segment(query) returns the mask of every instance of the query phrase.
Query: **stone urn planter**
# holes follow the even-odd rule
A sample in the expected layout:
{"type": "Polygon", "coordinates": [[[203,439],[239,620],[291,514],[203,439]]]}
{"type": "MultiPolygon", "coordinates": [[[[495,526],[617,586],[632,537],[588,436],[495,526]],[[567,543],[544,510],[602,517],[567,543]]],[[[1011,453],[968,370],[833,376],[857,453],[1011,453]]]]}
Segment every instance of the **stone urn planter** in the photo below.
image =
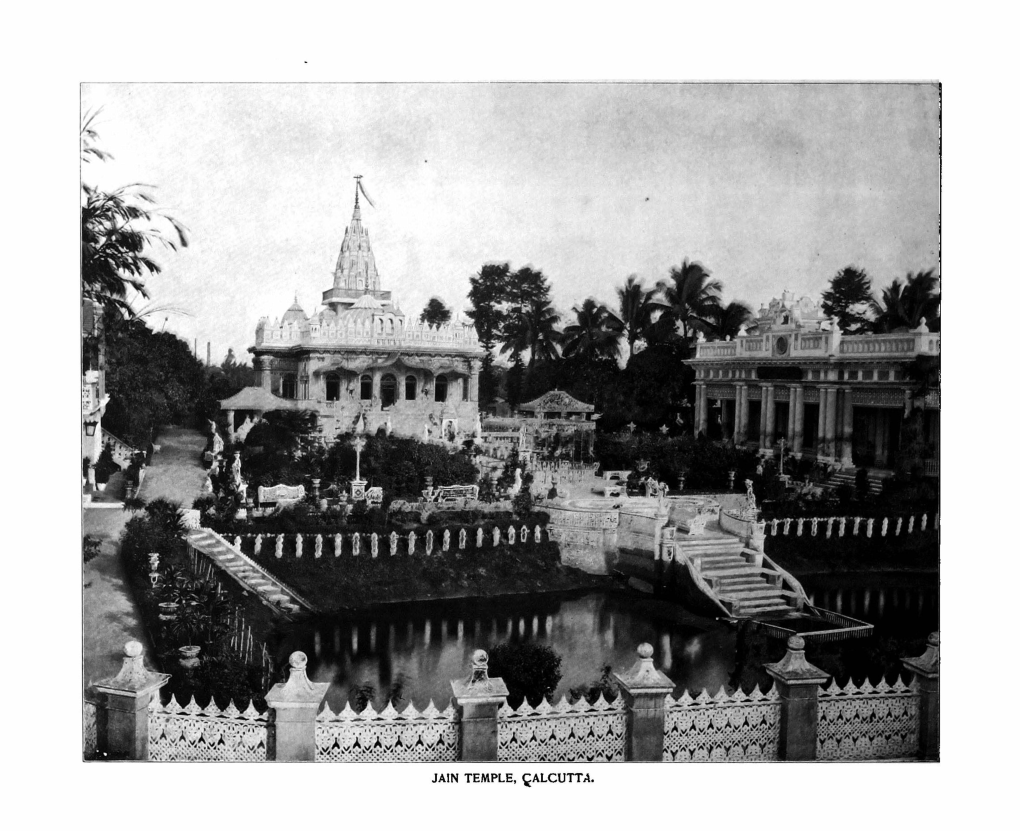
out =
{"type": "Polygon", "coordinates": [[[107,483],[105,482],[97,482],[96,485],[96,489],[100,492],[106,491],[105,490],[107,483]]]}
{"type": "Polygon", "coordinates": [[[175,602],[162,602],[158,604],[160,610],[159,619],[162,621],[171,621],[176,619],[179,606],[179,604],[175,602]]]}
{"type": "Polygon", "coordinates": [[[199,655],[201,650],[201,646],[190,645],[177,648],[180,656],[179,662],[181,666],[189,670],[197,668],[200,664],[200,660],[199,655]]]}

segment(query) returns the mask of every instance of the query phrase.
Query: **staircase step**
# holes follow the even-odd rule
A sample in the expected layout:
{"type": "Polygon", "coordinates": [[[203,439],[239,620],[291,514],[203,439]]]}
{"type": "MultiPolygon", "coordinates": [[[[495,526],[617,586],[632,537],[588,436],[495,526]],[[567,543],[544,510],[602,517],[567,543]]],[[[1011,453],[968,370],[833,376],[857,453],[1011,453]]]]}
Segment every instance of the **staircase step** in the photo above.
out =
{"type": "Polygon", "coordinates": [[[749,563],[744,565],[739,565],[705,568],[701,570],[702,575],[706,577],[745,576],[749,574],[754,575],[760,574],[760,568],[749,563]]]}

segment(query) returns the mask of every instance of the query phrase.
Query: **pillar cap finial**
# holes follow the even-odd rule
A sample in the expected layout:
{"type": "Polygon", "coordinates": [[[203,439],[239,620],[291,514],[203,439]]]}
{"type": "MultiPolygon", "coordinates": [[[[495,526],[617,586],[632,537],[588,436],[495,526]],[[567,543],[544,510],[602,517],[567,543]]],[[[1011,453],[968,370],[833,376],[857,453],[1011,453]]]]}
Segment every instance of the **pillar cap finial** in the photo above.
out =
{"type": "Polygon", "coordinates": [[[476,701],[481,700],[502,701],[509,693],[505,683],[501,678],[490,678],[488,674],[488,655],[483,649],[477,649],[472,652],[471,660],[472,662],[471,671],[467,679],[451,681],[455,699],[459,701],[472,700],[476,701]]]}
{"type": "Polygon", "coordinates": [[[775,663],[765,664],[766,671],[775,679],[791,686],[820,685],[830,678],[829,674],[809,663],[805,656],[806,640],[796,633],[787,640],[787,652],[781,660],[775,663]]]}
{"type": "Polygon", "coordinates": [[[294,651],[289,658],[289,674],[286,681],[275,684],[265,697],[268,705],[277,709],[289,709],[308,708],[314,706],[317,710],[330,686],[330,682],[311,682],[307,675],[307,656],[302,651],[294,651]]]}
{"type": "Polygon", "coordinates": [[[664,674],[655,667],[653,659],[654,649],[650,643],[644,642],[637,647],[638,659],[628,672],[622,674],[614,673],[615,678],[625,691],[631,694],[636,692],[651,693],[669,693],[676,685],[664,674]]]}
{"type": "Polygon", "coordinates": [[[940,634],[938,630],[928,636],[926,643],[926,650],[921,656],[904,658],[902,662],[906,668],[918,675],[928,678],[939,678],[940,648],[940,634]]]}
{"type": "Polygon", "coordinates": [[[122,666],[117,675],[98,682],[94,685],[98,691],[109,694],[126,695],[136,698],[156,690],[165,685],[170,678],[170,674],[155,672],[144,665],[144,650],[141,643],[136,640],[129,640],[123,647],[124,656],[122,666]]]}

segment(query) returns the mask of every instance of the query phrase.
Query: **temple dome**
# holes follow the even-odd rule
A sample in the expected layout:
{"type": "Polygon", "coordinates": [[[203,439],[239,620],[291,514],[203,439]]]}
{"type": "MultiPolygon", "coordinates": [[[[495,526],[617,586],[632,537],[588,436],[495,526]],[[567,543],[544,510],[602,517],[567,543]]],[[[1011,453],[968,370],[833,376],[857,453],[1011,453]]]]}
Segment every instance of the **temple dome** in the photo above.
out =
{"type": "Polygon", "coordinates": [[[292,305],[286,312],[283,317],[281,323],[299,322],[303,322],[306,320],[307,316],[295,297],[294,303],[292,305]]]}

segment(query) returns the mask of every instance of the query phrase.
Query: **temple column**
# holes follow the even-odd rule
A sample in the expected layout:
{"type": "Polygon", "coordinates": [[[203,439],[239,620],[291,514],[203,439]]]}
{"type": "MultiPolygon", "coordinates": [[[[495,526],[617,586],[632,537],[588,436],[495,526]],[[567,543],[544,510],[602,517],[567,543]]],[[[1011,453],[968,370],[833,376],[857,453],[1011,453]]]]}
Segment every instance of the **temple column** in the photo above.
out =
{"type": "Polygon", "coordinates": [[[749,431],[749,403],[748,388],[746,384],[741,384],[739,387],[741,397],[739,404],[739,413],[738,417],[740,426],[738,443],[743,444],[747,443],[749,431]]]}
{"type": "Polygon", "coordinates": [[[840,461],[845,465],[852,465],[853,429],[853,408],[852,391],[848,386],[842,389],[842,419],[840,435],[841,444],[840,449],[840,461]]]}
{"type": "Polygon", "coordinates": [[[773,441],[775,433],[775,411],[774,388],[774,384],[765,384],[763,387],[762,410],[763,432],[763,439],[761,447],[767,449],[771,449],[773,445],[773,441]]]}
{"type": "Polygon", "coordinates": [[[826,415],[826,411],[828,400],[825,387],[818,387],[819,399],[819,406],[815,448],[816,456],[820,457],[825,455],[825,426],[827,422],[826,415]]]}
{"type": "Polygon", "coordinates": [[[785,434],[787,441],[787,447],[792,449],[792,443],[795,430],[795,402],[796,388],[790,385],[789,390],[787,414],[787,422],[785,426],[785,434]]]}
{"type": "Polygon", "coordinates": [[[695,421],[694,430],[695,436],[699,435],[705,428],[705,406],[707,402],[705,392],[704,384],[699,382],[695,384],[695,421]]]}
{"type": "Polygon", "coordinates": [[[835,386],[827,388],[826,393],[827,400],[826,411],[825,450],[825,455],[831,458],[835,458],[837,453],[836,440],[837,416],[837,396],[838,390],[835,386]]]}
{"type": "Polygon", "coordinates": [[[228,439],[232,444],[235,440],[235,410],[227,410],[226,415],[228,439]]]}
{"type": "Polygon", "coordinates": [[[479,388],[480,366],[478,361],[473,360],[469,362],[470,368],[469,395],[470,401],[477,402],[479,399],[479,388]]]}
{"type": "Polygon", "coordinates": [[[254,361],[257,375],[256,384],[266,391],[271,393],[271,358],[264,356],[257,356],[254,361]]]}
{"type": "Polygon", "coordinates": [[[800,384],[791,386],[791,413],[793,421],[793,428],[791,434],[793,443],[792,451],[798,459],[802,453],[804,433],[804,389],[800,384]]]}
{"type": "Polygon", "coordinates": [[[735,385],[735,404],[733,437],[736,444],[742,444],[746,439],[746,415],[743,410],[743,402],[746,395],[746,384],[739,383],[735,385]]]}

